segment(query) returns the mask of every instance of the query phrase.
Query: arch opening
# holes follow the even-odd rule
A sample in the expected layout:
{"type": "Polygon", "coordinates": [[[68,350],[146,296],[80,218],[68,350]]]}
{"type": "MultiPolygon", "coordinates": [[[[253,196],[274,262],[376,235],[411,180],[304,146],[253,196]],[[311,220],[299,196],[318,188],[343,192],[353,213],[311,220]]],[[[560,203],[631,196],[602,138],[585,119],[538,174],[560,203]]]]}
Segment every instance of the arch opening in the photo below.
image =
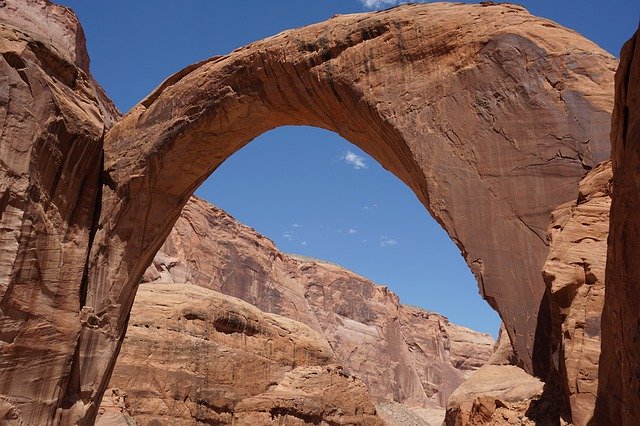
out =
{"type": "Polygon", "coordinates": [[[441,227],[427,212],[408,187],[368,155],[333,132],[306,126],[279,127],[263,134],[230,157],[195,191],[196,195],[231,214],[238,221],[253,228],[273,241],[280,251],[336,263],[381,285],[386,285],[401,297],[401,303],[409,303],[446,316],[453,322],[497,337],[499,322],[497,315],[479,296],[476,281],[458,249],[441,227]],[[484,322],[483,316],[492,318],[484,322]]]}

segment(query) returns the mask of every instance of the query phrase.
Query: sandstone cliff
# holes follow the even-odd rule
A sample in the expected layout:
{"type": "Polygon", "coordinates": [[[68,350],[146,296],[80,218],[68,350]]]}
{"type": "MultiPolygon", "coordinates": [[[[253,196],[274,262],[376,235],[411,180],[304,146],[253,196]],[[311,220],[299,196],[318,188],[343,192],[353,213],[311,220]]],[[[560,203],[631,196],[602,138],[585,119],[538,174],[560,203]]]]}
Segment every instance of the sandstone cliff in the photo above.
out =
{"type": "Polygon", "coordinates": [[[549,290],[553,325],[554,363],[560,374],[564,396],[569,404],[571,420],[575,425],[586,425],[593,418],[598,385],[598,366],[601,342],[601,318],[605,295],[605,267],[607,255],[607,240],[609,233],[609,213],[611,202],[612,171],[610,162],[605,162],[587,174],[578,187],[576,200],[560,206],[553,212],[549,229],[550,251],[543,272],[549,290]]]}
{"type": "MultiPolygon", "coordinates": [[[[443,412],[448,396],[473,371],[482,365],[491,355],[493,342],[490,336],[452,324],[440,315],[400,304],[397,296],[387,289],[336,265],[303,257],[283,254],[270,241],[250,228],[239,223],[223,211],[197,198],[192,198],[145,275],[147,281],[186,283],[215,290],[244,300],[273,315],[290,317],[295,323],[304,323],[317,334],[316,341],[324,343],[331,355],[323,359],[287,360],[269,360],[269,369],[249,359],[221,369],[228,374],[234,370],[235,382],[251,382],[255,371],[267,371],[262,386],[257,378],[255,385],[239,384],[253,392],[266,389],[269,382],[278,383],[284,371],[299,365],[324,365],[330,362],[341,364],[347,374],[352,374],[365,383],[373,401],[377,403],[400,403],[421,415],[429,410],[443,412]]],[[[154,299],[151,284],[144,284],[143,299],[136,301],[130,326],[110,386],[126,393],[131,414],[137,419],[147,411],[135,409],[150,397],[139,391],[157,375],[153,370],[165,371],[173,362],[177,371],[183,365],[226,365],[219,360],[203,359],[199,352],[176,347],[153,327],[144,327],[145,341],[135,338],[140,329],[136,315],[154,310],[153,305],[163,303],[154,299]],[[155,351],[160,343],[183,353],[155,351]]],[[[282,342],[273,341],[269,349],[245,346],[243,350],[263,361],[263,353],[286,350],[286,339],[282,342]]],[[[169,405],[184,405],[183,396],[172,389],[180,379],[164,380],[169,399],[169,405]]],[[[220,386],[230,380],[212,374],[197,381],[204,388],[220,386]]],[[[238,396],[225,406],[232,412],[242,398],[238,396]]],[[[289,337],[294,346],[303,348],[309,345],[289,337]]],[[[202,405],[221,404],[202,396],[202,405]]],[[[224,340],[216,339],[216,345],[229,346],[224,340]]],[[[160,314],[160,318],[175,318],[180,316],[160,314]]],[[[242,403],[245,407],[251,399],[242,403]]]]}
{"type": "Polygon", "coordinates": [[[600,369],[598,398],[595,414],[596,424],[636,424],[640,418],[640,332],[640,317],[638,306],[640,299],[640,262],[637,257],[640,252],[640,181],[639,177],[640,161],[640,32],[636,32],[622,49],[620,63],[616,76],[616,93],[611,135],[612,149],[613,186],[606,270],[606,284],[607,288],[602,319],[602,352],[599,363],[600,369]]]}
{"type": "Polygon", "coordinates": [[[0,402],[8,407],[1,413],[33,425],[60,421],[62,414],[60,407],[72,405],[80,390],[71,374],[81,324],[78,318],[83,302],[79,296],[91,239],[91,229],[96,219],[103,156],[102,137],[119,114],[89,74],[89,58],[85,48],[83,32],[74,14],[67,9],[42,0],[29,1],[3,1],[0,10],[0,159],[0,402]]]}
{"type": "Polygon", "coordinates": [[[127,417],[142,425],[158,422],[169,425],[216,424],[266,424],[272,422],[328,424],[376,424],[375,409],[364,384],[335,365],[335,355],[324,337],[306,325],[278,315],[265,313],[241,300],[190,284],[141,284],[133,309],[127,336],[110,383],[113,390],[107,394],[122,397],[123,405],[110,405],[113,398],[106,398],[98,424],[124,424],[127,417]]]}

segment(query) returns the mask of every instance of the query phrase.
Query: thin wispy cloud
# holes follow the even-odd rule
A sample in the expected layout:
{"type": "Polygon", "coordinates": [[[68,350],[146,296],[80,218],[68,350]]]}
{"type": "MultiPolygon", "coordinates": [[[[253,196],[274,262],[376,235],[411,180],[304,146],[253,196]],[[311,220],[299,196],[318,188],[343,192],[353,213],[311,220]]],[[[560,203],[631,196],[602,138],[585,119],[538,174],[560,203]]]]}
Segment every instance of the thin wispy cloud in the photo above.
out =
{"type": "Polygon", "coordinates": [[[375,203],[370,205],[365,205],[363,208],[366,210],[370,210],[374,209],[378,207],[378,204],[375,203]]]}
{"type": "Polygon", "coordinates": [[[397,240],[393,239],[394,238],[389,238],[385,236],[381,236],[380,239],[380,247],[388,247],[395,246],[398,244],[397,240]]]}
{"type": "Polygon", "coordinates": [[[364,157],[358,155],[352,151],[348,150],[339,158],[357,170],[366,169],[367,167],[364,157]]]}
{"type": "Polygon", "coordinates": [[[402,2],[398,0],[360,0],[364,7],[368,9],[379,9],[396,5],[402,2]]]}
{"type": "Polygon", "coordinates": [[[353,235],[357,233],[358,232],[357,229],[353,228],[351,228],[348,230],[348,234],[351,235],[353,235]]]}
{"type": "Polygon", "coordinates": [[[308,244],[308,242],[306,241],[302,241],[301,244],[303,246],[307,246],[308,244]]]}
{"type": "MultiPolygon", "coordinates": [[[[282,236],[285,239],[290,242],[299,241],[300,241],[301,237],[299,236],[301,230],[302,232],[303,225],[302,225],[298,223],[292,223],[287,230],[285,230],[282,236]]],[[[302,245],[306,245],[307,241],[303,241],[306,243],[302,245]]]]}

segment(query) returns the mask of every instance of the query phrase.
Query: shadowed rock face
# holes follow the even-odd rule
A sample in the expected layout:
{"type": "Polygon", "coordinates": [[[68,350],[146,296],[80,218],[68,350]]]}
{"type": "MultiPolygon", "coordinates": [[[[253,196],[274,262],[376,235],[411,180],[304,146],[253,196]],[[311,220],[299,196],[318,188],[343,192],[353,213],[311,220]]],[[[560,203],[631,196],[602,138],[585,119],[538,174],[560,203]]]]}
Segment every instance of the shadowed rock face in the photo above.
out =
{"type": "Polygon", "coordinates": [[[228,156],[266,130],[286,124],[311,125],[333,130],[365,150],[408,185],[458,245],[478,280],[482,295],[500,313],[523,367],[545,375],[549,359],[549,315],[540,271],[547,255],[545,231],[550,210],[571,199],[583,172],[609,156],[608,131],[615,59],[577,34],[529,14],[519,6],[434,4],[406,6],[379,13],[339,16],[327,22],[287,32],[194,65],[174,75],[105,134],[117,114],[85,71],[88,61],[75,17],[66,10],[40,0],[25,8],[19,0],[6,0],[0,11],[3,75],[0,86],[4,119],[0,171],[2,227],[1,295],[2,383],[0,392],[28,422],[91,421],[108,380],[124,333],[138,283],[195,188],[228,156]]]}
{"type": "MultiPolygon", "coordinates": [[[[316,331],[318,338],[331,348],[332,359],[365,383],[372,400],[377,403],[399,403],[406,412],[430,411],[442,413],[450,393],[488,359],[492,352],[493,340],[490,336],[455,325],[440,315],[401,304],[393,292],[339,266],[313,259],[280,253],[271,241],[204,201],[194,197],[188,202],[166,241],[145,273],[144,280],[161,283],[190,283],[240,298],[272,314],[282,315],[305,324],[316,331]]],[[[156,332],[154,326],[144,330],[135,325],[145,313],[154,311],[153,304],[163,304],[146,291],[145,299],[136,298],[132,320],[109,386],[126,393],[130,406],[134,407],[147,397],[140,389],[154,381],[149,378],[165,372],[169,365],[203,365],[225,365],[222,361],[202,355],[197,351],[175,349],[176,352],[154,351],[157,346],[178,347],[170,343],[171,338],[156,332]],[[145,333],[145,339],[132,338],[132,333],[145,333]]],[[[253,370],[265,371],[249,359],[234,367],[234,377],[240,388],[253,380],[253,370]]],[[[271,381],[278,382],[284,369],[302,364],[272,360],[271,381]]],[[[218,387],[225,381],[211,373],[198,379],[202,388],[218,387]]],[[[286,346],[305,347],[294,339],[288,343],[284,340],[267,352],[285,350],[286,346]]],[[[181,394],[166,392],[171,406],[183,404],[181,394]]],[[[165,380],[167,389],[181,388],[180,380],[165,380]]],[[[256,359],[264,361],[260,348],[254,348],[256,359]]],[[[233,412],[238,403],[237,397],[227,409],[233,412]]],[[[162,323],[170,316],[159,315],[162,323]]],[[[131,412],[137,419],[140,413],[131,412]]],[[[217,344],[226,346],[223,340],[217,344]]]]}
{"type": "Polygon", "coordinates": [[[605,270],[611,199],[611,185],[612,175],[611,162],[605,162],[590,172],[580,183],[576,200],[565,204],[554,210],[549,228],[550,251],[542,273],[549,288],[553,327],[554,363],[560,374],[565,397],[569,404],[572,422],[577,425],[586,425],[593,416],[598,386],[598,359],[600,354],[601,332],[601,314],[603,309],[605,289],[605,270]]]}
{"type": "Polygon", "coordinates": [[[640,250],[640,184],[639,178],[640,156],[640,36],[637,32],[624,46],[621,53],[620,66],[616,74],[616,93],[611,135],[612,148],[613,186],[606,272],[606,293],[602,321],[602,348],[597,405],[595,414],[596,424],[637,424],[640,415],[640,317],[638,310],[640,299],[640,262],[637,257],[640,250]]]}

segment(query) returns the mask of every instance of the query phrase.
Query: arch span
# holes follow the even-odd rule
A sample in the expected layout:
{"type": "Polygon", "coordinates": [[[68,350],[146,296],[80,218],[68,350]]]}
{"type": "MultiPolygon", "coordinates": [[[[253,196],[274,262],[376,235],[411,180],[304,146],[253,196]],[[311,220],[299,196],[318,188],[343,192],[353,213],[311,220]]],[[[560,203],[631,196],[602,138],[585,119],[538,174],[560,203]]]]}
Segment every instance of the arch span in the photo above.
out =
{"type": "Polygon", "coordinates": [[[547,20],[534,18],[519,6],[430,4],[405,6],[379,13],[338,16],[324,23],[286,32],[191,66],[171,77],[106,134],[101,216],[91,249],[84,314],[100,327],[83,327],[77,352],[81,387],[99,396],[121,339],[139,278],[175,222],[184,203],[202,181],[231,154],[264,131],[283,125],[310,125],[332,130],[363,149],[408,185],[456,243],[477,278],[482,296],[500,313],[525,369],[545,375],[549,353],[541,271],[547,252],[545,234],[550,210],[573,197],[577,183],[586,170],[609,156],[608,138],[615,59],[587,40],[547,20]]]}

